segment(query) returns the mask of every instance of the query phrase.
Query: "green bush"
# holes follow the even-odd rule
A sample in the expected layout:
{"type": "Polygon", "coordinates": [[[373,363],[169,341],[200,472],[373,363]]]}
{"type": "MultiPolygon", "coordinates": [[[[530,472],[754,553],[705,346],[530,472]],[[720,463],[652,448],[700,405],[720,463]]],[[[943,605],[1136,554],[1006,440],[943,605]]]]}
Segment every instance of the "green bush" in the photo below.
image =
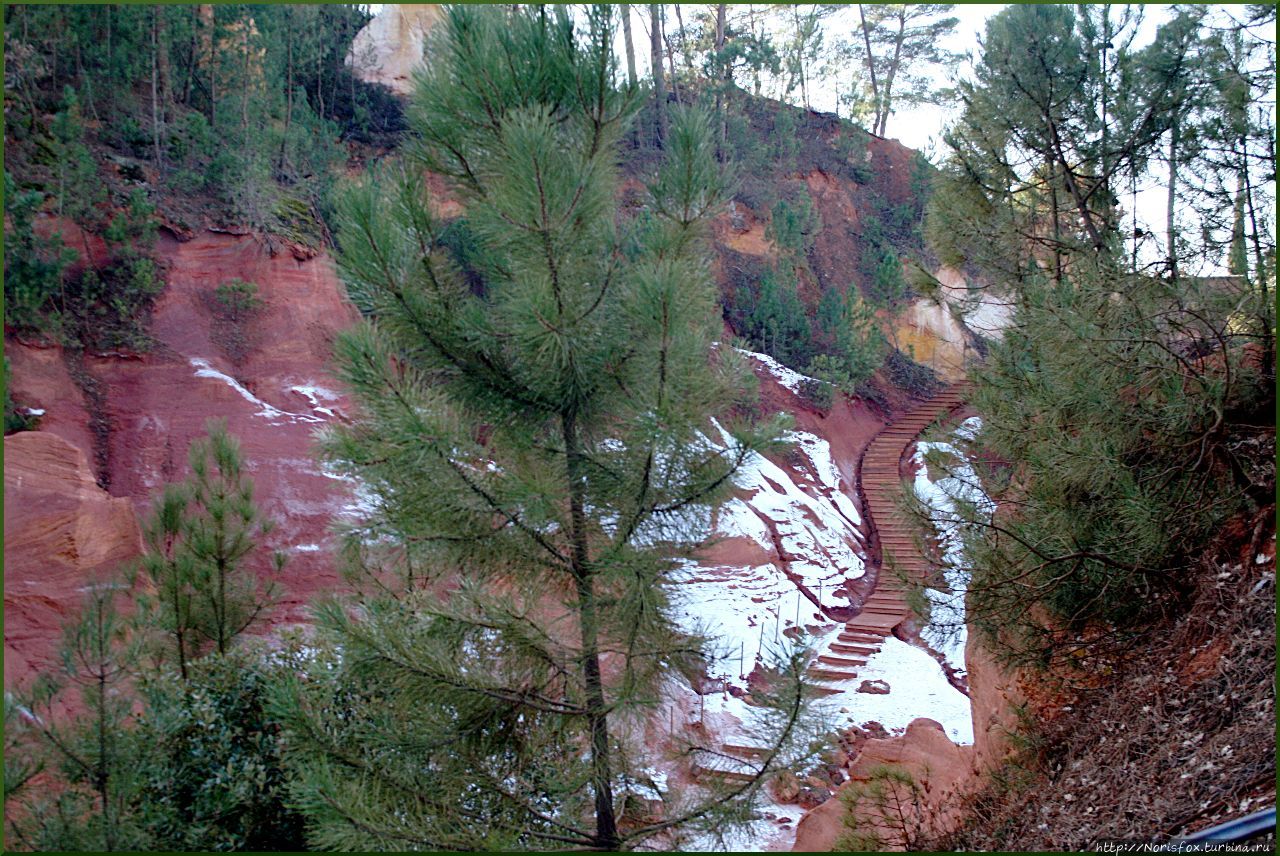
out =
{"type": "Polygon", "coordinates": [[[38,422],[38,418],[19,411],[16,403],[12,398],[9,387],[10,367],[6,356],[3,361],[4,381],[4,426],[3,433],[7,435],[18,431],[33,430],[38,422]]]}
{"type": "Polygon", "coordinates": [[[1024,280],[1014,320],[977,372],[971,400],[984,422],[978,439],[986,453],[975,465],[979,478],[1013,510],[992,531],[981,509],[961,509],[971,522],[965,560],[974,573],[967,606],[971,622],[1007,657],[1044,664],[1065,648],[1080,650],[1092,639],[1139,631],[1159,612],[1170,614],[1204,573],[1204,553],[1234,514],[1256,514],[1275,499],[1274,422],[1273,344],[1265,337],[1229,340],[1232,313],[1268,313],[1269,303],[1256,290],[1188,279],[1173,283],[1076,261],[1070,280],[1024,280]]]}
{"type": "Polygon", "coordinates": [[[139,761],[139,785],[136,800],[137,821],[157,850],[211,850],[294,851],[306,849],[302,819],[287,803],[287,776],[281,760],[280,726],[268,712],[270,686],[279,679],[260,653],[236,650],[222,656],[214,655],[192,663],[185,683],[175,673],[151,679],[142,688],[143,711],[137,726],[137,743],[146,749],[139,761]]]}
{"type": "Polygon", "coordinates": [[[254,343],[251,328],[252,319],[261,309],[265,302],[259,297],[258,286],[254,283],[234,279],[217,286],[212,294],[217,321],[214,332],[215,340],[223,349],[232,363],[239,364],[246,358],[254,343]]]}
{"type": "Polygon", "coordinates": [[[837,840],[835,849],[856,852],[869,852],[891,850],[916,851],[928,827],[929,816],[925,806],[925,788],[905,769],[898,765],[879,765],[872,769],[865,780],[850,783],[841,793],[840,798],[845,806],[844,831],[837,840]]]}
{"type": "Polygon", "coordinates": [[[40,192],[20,190],[11,173],[4,171],[4,213],[7,221],[4,239],[4,322],[6,326],[22,330],[48,330],[56,328],[55,298],[59,295],[65,268],[77,255],[62,244],[60,237],[42,238],[34,234],[34,217],[44,198],[40,192]]]}
{"type": "Polygon", "coordinates": [[[68,281],[66,287],[67,305],[64,314],[64,326],[69,339],[76,345],[98,351],[121,349],[145,351],[153,344],[147,331],[152,305],[165,285],[150,254],[157,230],[154,215],[155,209],[141,189],[134,189],[125,209],[112,218],[103,235],[112,257],[100,268],[86,267],[68,281]]]}
{"type": "Polygon", "coordinates": [[[892,251],[886,249],[881,254],[872,279],[870,291],[872,297],[878,301],[892,305],[904,299],[908,293],[907,284],[903,274],[902,263],[898,255],[892,251]]]}
{"type": "Polygon", "coordinates": [[[263,302],[258,295],[258,286],[254,283],[241,280],[236,278],[217,286],[215,290],[215,298],[224,309],[229,317],[235,320],[240,320],[261,308],[263,302]]]}

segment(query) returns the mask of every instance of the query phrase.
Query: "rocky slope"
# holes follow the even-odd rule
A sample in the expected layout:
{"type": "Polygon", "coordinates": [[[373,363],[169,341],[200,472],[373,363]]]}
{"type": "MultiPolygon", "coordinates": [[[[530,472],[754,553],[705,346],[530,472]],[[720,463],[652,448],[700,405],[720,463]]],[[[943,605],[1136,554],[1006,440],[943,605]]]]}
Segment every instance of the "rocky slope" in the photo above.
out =
{"type": "Polygon", "coordinates": [[[166,288],[156,305],[150,332],[158,344],[146,355],[90,355],[81,365],[69,362],[58,347],[6,341],[15,399],[42,412],[39,431],[5,437],[5,493],[6,685],[52,663],[62,620],[78,606],[75,584],[46,587],[54,544],[9,537],[9,525],[22,525],[36,509],[75,502],[79,515],[96,526],[92,539],[123,546],[91,554],[102,560],[69,565],[77,573],[99,572],[137,552],[137,522],[157,486],[185,477],[187,448],[213,418],[224,419],[241,444],[263,511],[280,524],[267,543],[288,553],[290,560],[282,575],[285,597],[274,618],[277,623],[302,620],[304,604],[317,592],[338,584],[330,547],[332,522],[356,507],[350,485],[324,474],[309,452],[315,429],[342,417],[345,402],[327,368],[332,334],[355,320],[356,312],[345,300],[330,257],[304,258],[270,252],[255,236],[205,232],[187,242],[162,238],[157,251],[166,268],[166,288]],[[211,293],[218,284],[237,278],[257,284],[264,304],[245,333],[253,346],[239,366],[227,356],[226,333],[218,322],[211,293]],[[112,514],[103,514],[81,499],[88,483],[112,514]],[[76,472],[77,478],[23,478],[28,473],[76,472]],[[35,601],[21,593],[37,589],[42,593],[35,601]]]}

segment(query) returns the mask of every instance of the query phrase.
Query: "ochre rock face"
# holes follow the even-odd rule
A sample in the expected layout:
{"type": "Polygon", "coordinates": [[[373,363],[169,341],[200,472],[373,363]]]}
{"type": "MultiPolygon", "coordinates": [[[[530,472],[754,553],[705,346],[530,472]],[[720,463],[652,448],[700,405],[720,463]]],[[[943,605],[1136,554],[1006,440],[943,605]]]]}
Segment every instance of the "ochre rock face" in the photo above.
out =
{"type": "Polygon", "coordinates": [[[382,11],[356,35],[347,58],[357,77],[365,82],[382,85],[401,95],[408,95],[412,87],[412,74],[423,58],[426,33],[441,19],[440,6],[433,4],[384,5],[382,11]]]}
{"type": "MultiPolygon", "coordinates": [[[[324,472],[313,456],[314,432],[344,417],[351,407],[329,370],[333,336],[356,321],[357,313],[345,299],[332,260],[324,254],[302,261],[287,251],[275,254],[257,237],[206,232],[183,244],[163,237],[156,248],[168,281],[149,326],[156,345],[140,356],[102,355],[85,357],[84,372],[100,392],[98,403],[90,402],[70,375],[58,349],[7,342],[16,398],[23,406],[44,409],[39,432],[5,437],[6,686],[54,660],[64,618],[79,608],[80,587],[138,553],[137,525],[157,488],[188,475],[187,450],[212,418],[223,418],[238,439],[260,509],[277,523],[265,546],[286,551],[290,559],[280,578],[285,598],[260,629],[305,618],[304,605],[319,591],[338,587],[331,524],[356,508],[351,484],[324,472]],[[218,318],[214,288],[234,278],[257,284],[263,305],[246,327],[248,347],[239,365],[229,358],[226,326],[218,318]],[[96,435],[86,426],[95,410],[105,430],[96,435]],[[130,535],[110,535],[124,527],[130,535]]],[[[270,573],[267,550],[254,557],[258,570],[270,573]]]]}
{"type": "Polygon", "coordinates": [[[7,685],[35,670],[52,668],[62,621],[77,609],[84,587],[102,579],[118,566],[139,555],[142,543],[132,501],[112,496],[98,486],[84,450],[51,432],[35,431],[4,437],[4,605],[5,627],[4,666],[7,685]]]}
{"type": "MultiPolygon", "coordinates": [[[[804,852],[827,852],[832,850],[845,828],[846,807],[840,793],[860,782],[866,782],[876,768],[886,766],[909,773],[921,790],[922,803],[921,816],[925,824],[945,825],[957,808],[957,796],[970,781],[973,774],[973,749],[969,746],[957,746],[947,737],[941,725],[933,720],[921,718],[912,721],[902,736],[868,740],[848,769],[849,779],[830,800],[805,814],[798,825],[794,850],[804,852]]],[[[898,850],[894,829],[877,829],[888,849],[898,850]]],[[[872,827],[876,827],[875,818],[864,818],[872,827]]]]}

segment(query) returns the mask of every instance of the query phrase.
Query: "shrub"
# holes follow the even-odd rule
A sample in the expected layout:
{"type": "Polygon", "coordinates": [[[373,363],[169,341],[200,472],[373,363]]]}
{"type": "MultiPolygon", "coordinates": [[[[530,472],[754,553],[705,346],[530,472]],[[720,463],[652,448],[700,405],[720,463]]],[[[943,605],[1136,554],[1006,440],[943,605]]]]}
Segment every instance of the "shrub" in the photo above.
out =
{"type": "Polygon", "coordinates": [[[173,674],[153,678],[141,689],[145,707],[137,728],[138,744],[147,748],[140,761],[140,783],[136,801],[139,825],[146,830],[158,850],[213,850],[294,851],[306,849],[301,816],[288,806],[286,774],[281,761],[280,727],[269,711],[269,690],[278,678],[259,653],[234,650],[223,656],[214,655],[192,663],[186,683],[173,674]]]}
{"type": "Polygon", "coordinates": [[[4,322],[7,327],[31,330],[48,330],[55,322],[50,317],[54,297],[59,293],[65,268],[77,255],[63,246],[58,236],[46,239],[35,235],[33,226],[34,216],[45,198],[37,191],[21,191],[8,170],[4,174],[4,213],[7,221],[4,238],[4,322]]]}
{"type": "Polygon", "coordinates": [[[844,819],[845,831],[837,840],[835,849],[862,852],[890,850],[914,851],[923,838],[925,823],[923,800],[924,790],[907,771],[896,765],[881,765],[872,769],[865,781],[851,782],[842,792],[840,797],[846,808],[844,819]]]}
{"type": "Polygon", "coordinates": [[[20,411],[11,395],[9,387],[10,367],[6,356],[3,361],[4,383],[4,426],[3,433],[7,435],[14,432],[35,429],[39,417],[20,411]]]}
{"type": "Polygon", "coordinates": [[[140,351],[147,350],[151,344],[147,326],[154,300],[163,289],[164,283],[149,253],[157,231],[153,216],[155,209],[141,189],[134,189],[126,208],[112,218],[103,234],[112,255],[110,261],[100,268],[85,268],[67,283],[64,325],[69,339],[76,345],[98,351],[121,349],[140,351]]]}
{"type": "Polygon", "coordinates": [[[881,253],[879,262],[875,270],[871,287],[871,296],[877,300],[891,305],[900,301],[906,297],[908,293],[907,284],[902,272],[902,263],[897,254],[887,249],[881,253]]]}
{"type": "Polygon", "coordinates": [[[887,376],[894,385],[915,395],[925,397],[932,395],[942,384],[933,370],[917,362],[910,356],[896,349],[891,349],[884,362],[887,376]]]}
{"type": "MultiPolygon", "coordinates": [[[[800,383],[799,396],[803,401],[825,416],[830,410],[834,402],[835,387],[830,383],[810,376],[800,383]]],[[[816,359],[824,359],[822,356],[816,359]]]]}
{"type": "Polygon", "coordinates": [[[215,342],[221,347],[233,364],[241,364],[252,349],[254,342],[252,330],[252,321],[264,304],[256,284],[236,278],[218,285],[212,293],[211,307],[215,315],[214,334],[215,342]]]}

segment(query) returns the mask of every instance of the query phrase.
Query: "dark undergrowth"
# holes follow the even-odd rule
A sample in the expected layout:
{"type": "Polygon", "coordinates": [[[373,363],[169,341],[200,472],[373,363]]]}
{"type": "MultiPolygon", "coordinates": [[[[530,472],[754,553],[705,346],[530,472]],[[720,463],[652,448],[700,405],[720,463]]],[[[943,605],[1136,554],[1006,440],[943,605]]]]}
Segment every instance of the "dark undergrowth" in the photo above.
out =
{"type": "Polygon", "coordinates": [[[1191,832],[1275,803],[1275,505],[1270,505],[1249,518],[1236,518],[1201,561],[1191,605],[1178,619],[1152,626],[1113,654],[1097,653],[1087,668],[1095,686],[1075,687],[1054,699],[1061,709],[1039,712],[1034,730],[1022,735],[1017,753],[964,805],[965,822],[955,831],[923,843],[924,850],[1081,850],[1103,839],[1159,840],[1191,832]]]}

